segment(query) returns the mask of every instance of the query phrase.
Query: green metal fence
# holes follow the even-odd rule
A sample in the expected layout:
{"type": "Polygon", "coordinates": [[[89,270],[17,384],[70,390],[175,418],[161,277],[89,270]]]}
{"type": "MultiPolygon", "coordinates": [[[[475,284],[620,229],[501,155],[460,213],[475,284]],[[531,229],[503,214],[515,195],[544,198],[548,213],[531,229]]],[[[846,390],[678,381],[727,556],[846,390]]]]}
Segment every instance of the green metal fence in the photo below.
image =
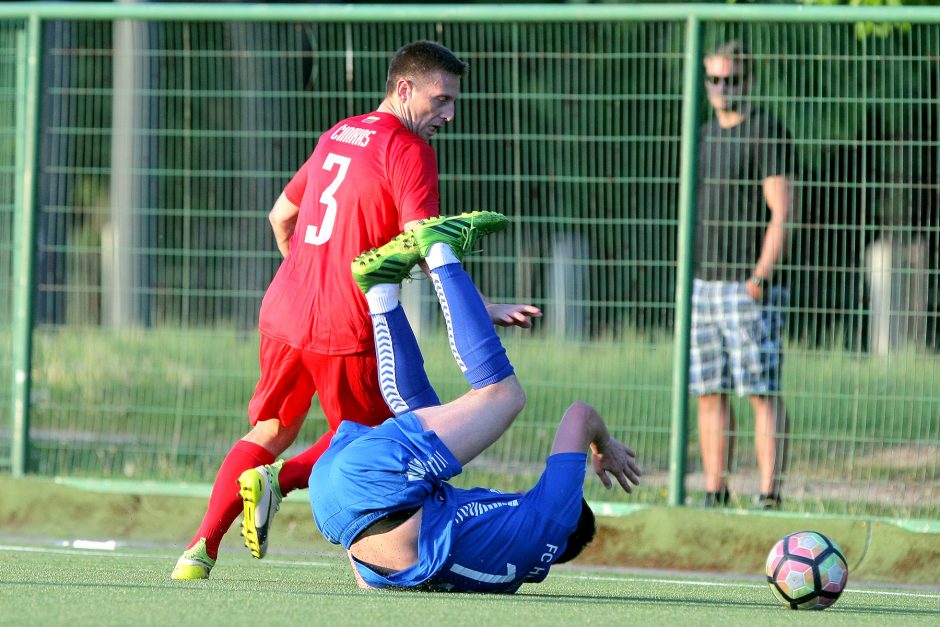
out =
{"type": "MultiPolygon", "coordinates": [[[[13,258],[13,234],[16,180],[16,111],[22,108],[16,100],[17,68],[17,29],[4,25],[0,29],[0,234],[0,266],[4,270],[0,275],[0,340],[0,382],[0,407],[4,408],[5,423],[10,426],[8,410],[12,409],[11,389],[9,383],[13,381],[12,372],[12,314],[13,274],[11,270],[13,258]]],[[[10,464],[11,440],[7,431],[7,437],[0,439],[0,460],[10,464]]]]}
{"type": "MultiPolygon", "coordinates": [[[[730,38],[748,40],[755,74],[747,98],[782,122],[792,139],[794,214],[783,272],[790,287],[783,387],[792,425],[783,497],[788,510],[940,520],[940,393],[935,385],[938,361],[938,145],[940,17],[935,11],[713,6],[378,6],[0,5],[0,274],[1,400],[10,420],[0,420],[0,454],[14,471],[93,478],[209,482],[230,444],[246,430],[245,408],[257,376],[256,308],[279,259],[265,218],[271,204],[321,132],[339,118],[373,109],[382,98],[387,58],[402,43],[419,38],[439,39],[470,63],[455,123],[433,140],[440,161],[443,211],[488,208],[510,214],[514,226],[470,262],[471,272],[491,299],[540,304],[547,315],[534,332],[508,331],[502,334],[530,397],[526,411],[502,441],[468,469],[466,480],[522,488],[534,479],[564,407],[576,397],[592,401],[638,452],[648,474],[644,489],[627,502],[698,502],[703,488],[694,405],[685,394],[698,128],[713,115],[702,95],[701,51],[730,38]],[[32,312],[28,329],[16,327],[16,309],[32,312]],[[25,275],[35,289],[15,289],[25,275]]],[[[444,398],[464,388],[443,341],[430,289],[419,283],[408,287],[409,314],[419,327],[433,380],[444,398]]],[[[752,419],[746,403],[737,403],[732,489],[743,497],[757,491],[752,419]]],[[[316,407],[294,451],[313,441],[325,426],[316,407]]],[[[589,499],[612,499],[591,483],[589,499]]]]}

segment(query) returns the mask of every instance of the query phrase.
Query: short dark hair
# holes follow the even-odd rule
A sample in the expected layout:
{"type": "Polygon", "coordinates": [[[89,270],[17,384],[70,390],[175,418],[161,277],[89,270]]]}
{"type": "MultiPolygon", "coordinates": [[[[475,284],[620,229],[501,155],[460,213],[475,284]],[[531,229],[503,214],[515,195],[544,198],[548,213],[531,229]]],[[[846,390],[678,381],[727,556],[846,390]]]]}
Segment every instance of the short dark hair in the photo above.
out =
{"type": "Polygon", "coordinates": [[[722,57],[730,59],[734,62],[739,63],[745,76],[750,75],[751,63],[751,59],[749,51],[745,45],[741,40],[735,39],[724,42],[720,44],[705,55],[707,57],[722,57]]]}
{"type": "Polygon", "coordinates": [[[576,529],[570,534],[565,548],[555,563],[564,563],[572,560],[580,554],[586,546],[592,542],[596,533],[596,522],[594,514],[587,502],[582,497],[582,505],[581,514],[578,520],[576,529]]]}
{"type": "Polygon", "coordinates": [[[399,79],[419,79],[427,76],[436,71],[442,71],[458,77],[463,77],[467,71],[469,66],[454,54],[450,49],[439,43],[427,40],[421,40],[407,44],[399,49],[392,57],[389,62],[386,87],[386,94],[392,94],[399,79]]]}

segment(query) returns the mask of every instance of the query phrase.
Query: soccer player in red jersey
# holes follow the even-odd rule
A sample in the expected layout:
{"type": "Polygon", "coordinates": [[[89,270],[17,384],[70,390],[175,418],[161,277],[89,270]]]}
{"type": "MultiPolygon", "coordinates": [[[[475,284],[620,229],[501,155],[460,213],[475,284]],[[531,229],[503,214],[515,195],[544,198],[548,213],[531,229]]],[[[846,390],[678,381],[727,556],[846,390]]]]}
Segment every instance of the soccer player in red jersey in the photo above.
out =
{"type": "MultiPolygon", "coordinates": [[[[456,101],[467,65],[444,45],[420,40],[400,48],[389,62],[386,96],[376,111],[342,120],[321,136],[312,154],[287,185],[268,216],[284,260],[263,299],[259,320],[261,376],[249,405],[250,431],[230,449],[216,476],[204,520],[171,575],[175,579],[204,579],[216,562],[220,540],[253,495],[262,493],[261,481],[275,484],[278,498],[297,488],[306,488],[313,465],[328,446],[338,424],[345,419],[374,427],[392,415],[379,389],[373,334],[367,304],[349,271],[351,261],[364,250],[377,247],[423,219],[439,216],[438,172],[435,153],[428,140],[454,118],[456,101]],[[311,448],[292,459],[274,464],[275,459],[294,442],[316,393],[330,428],[311,448]]],[[[257,504],[243,528],[247,546],[259,559],[266,552],[268,524],[280,501],[257,504]]],[[[488,312],[496,325],[529,327],[541,311],[529,305],[488,304],[488,312]]]]}

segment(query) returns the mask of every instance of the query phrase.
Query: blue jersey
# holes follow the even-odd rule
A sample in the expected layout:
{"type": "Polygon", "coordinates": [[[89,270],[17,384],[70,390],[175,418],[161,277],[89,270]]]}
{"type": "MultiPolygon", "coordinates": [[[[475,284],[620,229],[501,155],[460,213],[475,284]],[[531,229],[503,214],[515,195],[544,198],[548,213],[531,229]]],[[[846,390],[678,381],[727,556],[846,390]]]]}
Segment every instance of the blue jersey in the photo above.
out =
{"type": "Polygon", "coordinates": [[[395,512],[422,508],[422,519],[418,542],[419,561],[411,567],[383,576],[360,562],[355,564],[363,579],[374,588],[423,586],[434,590],[514,593],[523,582],[541,582],[566,547],[568,537],[576,529],[580,514],[586,462],[586,453],[562,453],[550,456],[539,482],[525,494],[503,493],[483,488],[463,489],[452,487],[446,480],[460,473],[462,466],[433,431],[425,431],[416,417],[409,413],[387,421],[374,429],[350,422],[342,422],[328,449],[313,468],[310,479],[310,498],[315,521],[325,538],[348,549],[363,530],[376,521],[395,512]]]}
{"type": "Polygon", "coordinates": [[[586,453],[560,453],[548,458],[545,470],[536,486],[525,494],[503,493],[483,488],[461,489],[442,482],[425,498],[419,541],[419,562],[413,567],[385,577],[360,564],[358,568],[365,581],[373,587],[408,586],[420,585],[428,589],[459,592],[514,593],[524,582],[540,582],[546,577],[551,566],[566,548],[568,536],[575,530],[580,515],[586,460],[586,453]]]}

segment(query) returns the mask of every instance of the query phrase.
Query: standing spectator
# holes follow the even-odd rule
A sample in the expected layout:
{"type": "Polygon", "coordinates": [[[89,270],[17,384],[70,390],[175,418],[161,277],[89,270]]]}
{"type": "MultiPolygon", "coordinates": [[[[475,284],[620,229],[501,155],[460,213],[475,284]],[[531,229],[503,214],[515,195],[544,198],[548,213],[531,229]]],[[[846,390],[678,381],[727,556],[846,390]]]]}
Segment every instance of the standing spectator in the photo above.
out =
{"type": "Polygon", "coordinates": [[[701,128],[696,268],[692,302],[690,373],[690,392],[697,396],[700,443],[705,477],[707,506],[727,505],[730,497],[725,474],[733,449],[734,420],[729,399],[730,390],[748,396],[755,415],[755,442],[760,480],[758,500],[760,508],[775,509],[780,505],[780,476],[785,453],[786,411],[780,393],[781,337],[787,293],[778,266],[783,253],[791,201],[789,136],[771,115],[749,104],[745,97],[751,78],[748,54],[737,40],[725,43],[705,57],[706,91],[716,116],[701,128]]]}
{"type": "MultiPolygon", "coordinates": [[[[283,260],[262,302],[259,320],[261,376],[248,407],[251,430],[230,449],[218,472],[203,521],[172,573],[174,579],[205,579],[216,562],[220,540],[243,509],[238,480],[244,471],[263,466],[262,480],[276,484],[280,495],[306,486],[313,465],[327,447],[342,419],[374,427],[392,415],[379,389],[373,334],[366,301],[349,272],[350,263],[361,251],[378,246],[424,219],[439,215],[438,172],[435,153],[427,141],[455,116],[455,105],[467,65],[442,44],[422,40],[401,47],[390,60],[384,99],[376,111],[343,119],[321,136],[311,156],[287,185],[268,216],[283,260]],[[283,463],[273,461],[295,441],[316,392],[330,428],[310,449],[283,463]]],[[[488,305],[488,313],[496,324],[530,327],[529,316],[540,315],[538,308],[513,305],[488,305]]],[[[278,503],[273,504],[259,521],[252,520],[242,531],[255,557],[264,557],[267,527],[278,503]],[[255,523],[265,526],[259,538],[255,523]]]]}

